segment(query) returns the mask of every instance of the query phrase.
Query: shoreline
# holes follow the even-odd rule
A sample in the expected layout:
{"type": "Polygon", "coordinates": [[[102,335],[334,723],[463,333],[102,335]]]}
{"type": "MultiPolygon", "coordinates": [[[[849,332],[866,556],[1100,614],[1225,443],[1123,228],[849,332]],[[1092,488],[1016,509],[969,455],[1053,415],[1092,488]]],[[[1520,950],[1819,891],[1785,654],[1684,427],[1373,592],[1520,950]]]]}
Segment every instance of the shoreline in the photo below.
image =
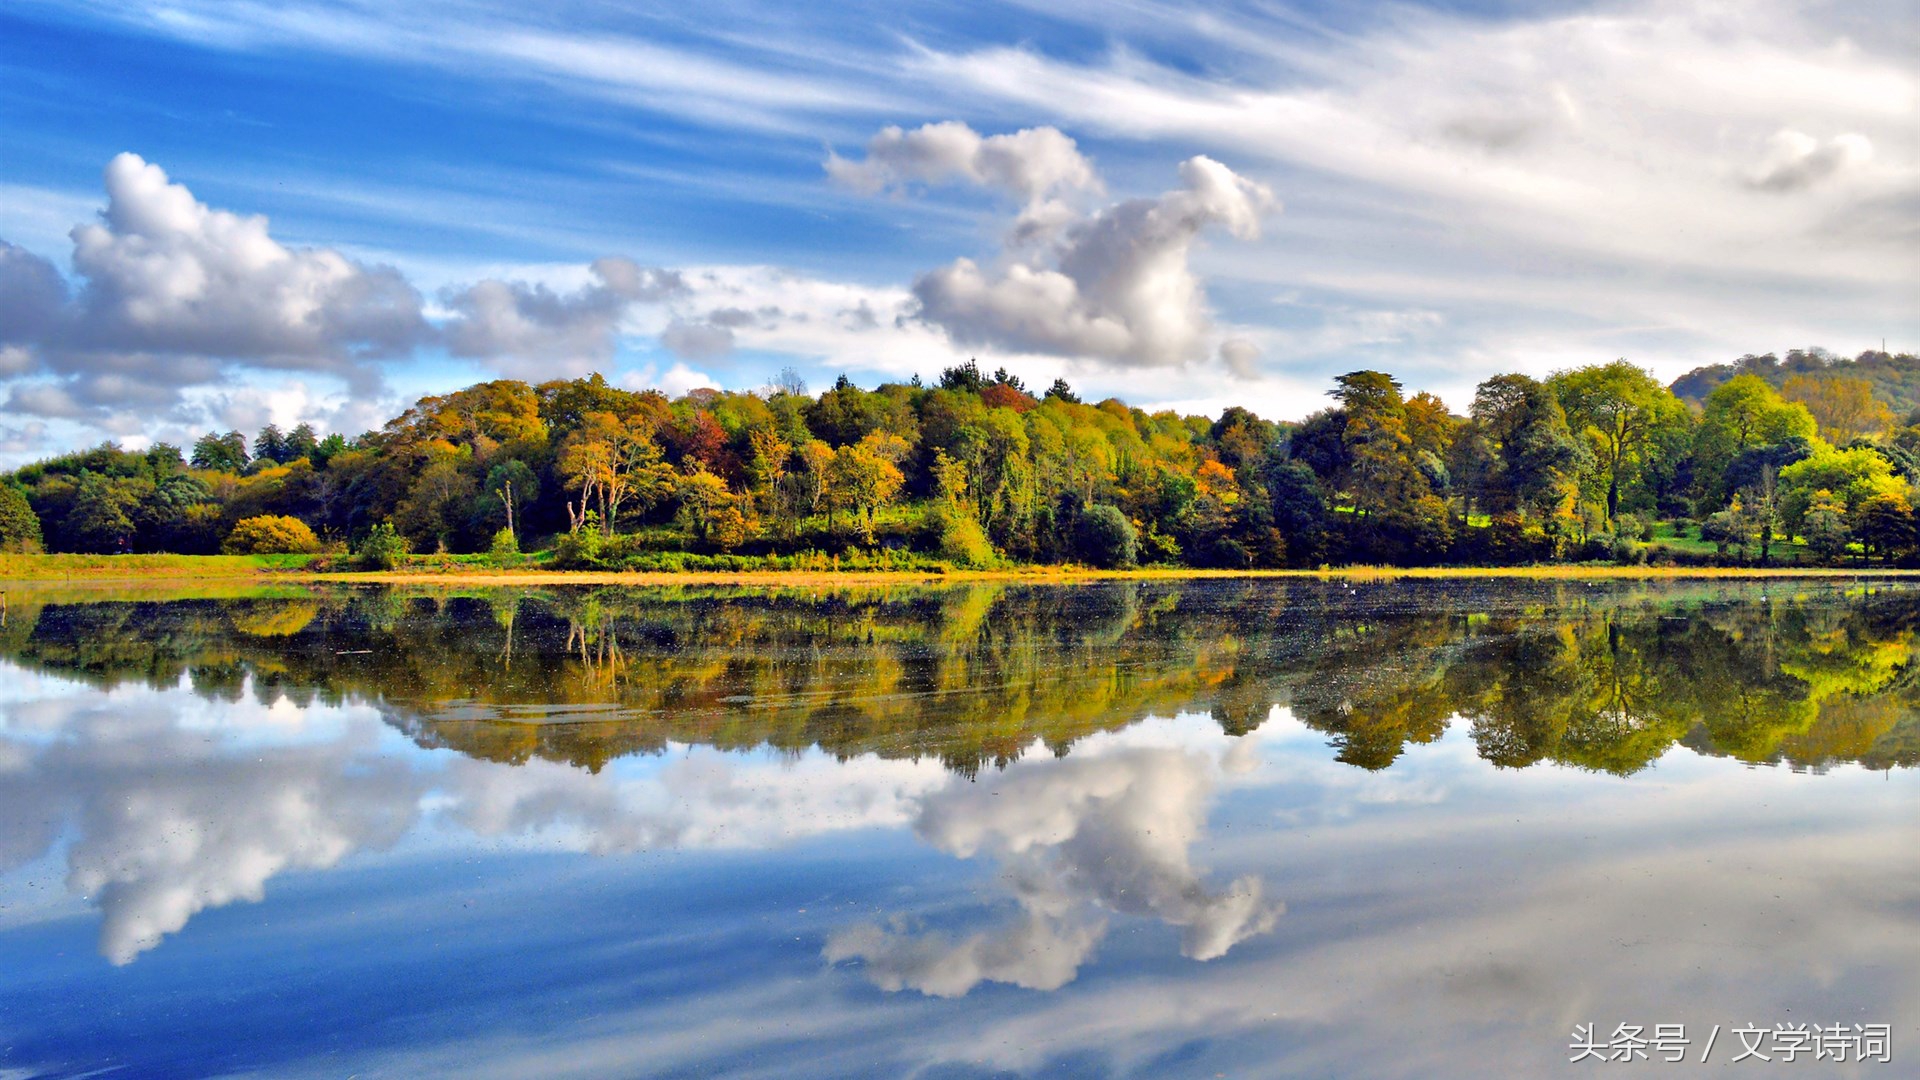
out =
{"type": "Polygon", "coordinates": [[[603,586],[664,587],[680,585],[770,587],[873,586],[984,583],[1069,584],[1116,581],[1253,580],[1471,580],[1482,579],[1565,580],[1804,579],[1837,578],[1920,578],[1920,570],[1877,567],[1847,568],[1779,567],[1659,567],[1574,564],[1500,567],[1413,567],[1353,566],[1322,569],[1252,569],[1146,568],[1113,571],[1074,567],[1026,567],[988,570],[904,571],[743,570],[739,571],[572,571],[485,568],[399,569],[388,571],[317,571],[256,563],[236,557],[164,557],[164,563],[140,565],[147,557],[7,556],[0,563],[0,587],[134,587],[200,583],[294,586],[308,584],[368,584],[463,587],[603,586]],[[137,560],[124,566],[113,564],[120,559],[137,560]]]}

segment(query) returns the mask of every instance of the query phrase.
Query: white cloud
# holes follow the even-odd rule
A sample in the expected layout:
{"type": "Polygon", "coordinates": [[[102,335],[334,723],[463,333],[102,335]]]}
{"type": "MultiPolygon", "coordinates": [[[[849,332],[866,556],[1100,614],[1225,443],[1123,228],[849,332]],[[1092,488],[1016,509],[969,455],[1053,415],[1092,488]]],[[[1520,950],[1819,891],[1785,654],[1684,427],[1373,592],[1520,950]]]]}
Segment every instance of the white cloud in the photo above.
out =
{"type": "Polygon", "coordinates": [[[597,260],[588,266],[594,282],[564,295],[543,284],[489,279],[447,293],[446,303],[453,315],[442,325],[450,353],[459,356],[485,359],[508,374],[533,379],[580,376],[604,367],[613,357],[620,321],[634,305],[664,302],[686,293],[686,286],[679,273],[659,268],[642,268],[629,259],[610,257],[597,260]]]}
{"type": "Polygon", "coordinates": [[[72,228],[73,266],[82,286],[72,295],[51,262],[0,242],[0,334],[7,339],[0,376],[14,380],[0,409],[41,418],[71,421],[118,436],[150,437],[189,418],[181,406],[188,391],[230,381],[241,368],[303,371],[333,378],[366,396],[382,382],[375,361],[404,358],[431,335],[416,290],[393,268],[365,265],[328,248],[289,248],[270,236],[267,219],[210,208],[139,156],[122,152],[103,172],[108,203],[99,220],[72,228]],[[16,381],[39,373],[40,382],[16,381]]]}
{"type": "Polygon", "coordinates": [[[816,835],[860,828],[901,826],[911,819],[917,796],[946,782],[946,772],[934,762],[889,761],[867,757],[840,764],[816,754],[799,763],[754,762],[700,748],[645,777],[621,776],[621,769],[599,774],[538,759],[513,767],[461,758],[450,767],[443,790],[446,814],[479,837],[515,837],[562,848],[603,854],[679,847],[700,849],[772,847],[816,835]]]}
{"type": "Polygon", "coordinates": [[[890,124],[868,141],[864,160],[851,161],[831,152],[824,168],[835,181],[870,195],[884,190],[903,191],[915,184],[936,185],[959,181],[1002,190],[1019,198],[1024,206],[1012,232],[1016,242],[1027,242],[1047,238],[1077,215],[1067,199],[1080,193],[1098,193],[1105,189],[1091,162],[1081,154],[1075,141],[1054,127],[1039,127],[984,137],[963,122],[949,121],[926,124],[910,132],[890,124]]]}
{"type": "MultiPolygon", "coordinates": [[[[1837,14],[1786,4],[1704,5],[1650,1],[1494,20],[1405,10],[1316,38],[1293,21],[1224,20],[1208,43],[1227,52],[1205,75],[1123,48],[1089,60],[1001,46],[922,51],[912,60],[920,76],[1080,134],[1152,145],[1171,140],[1260,165],[1287,186],[1293,211],[1271,242],[1228,249],[1206,260],[1210,277],[1314,290],[1330,303],[1358,309],[1439,306],[1453,332],[1417,358],[1470,384],[1499,370],[1545,370],[1534,343],[1547,338],[1585,363],[1627,354],[1670,375],[1742,352],[1823,341],[1843,351],[1878,343],[1879,326],[1910,335],[1917,327],[1906,285],[1920,269],[1911,240],[1920,169],[1912,130],[1920,88],[1898,48],[1836,32],[1837,14]]],[[[1239,323],[1263,322],[1272,314],[1248,307],[1233,313],[1239,323]]],[[[1320,358],[1319,372],[1361,357],[1320,358]]]]}
{"type": "Polygon", "coordinates": [[[1003,272],[988,271],[966,258],[920,277],[913,286],[924,319],[946,330],[957,343],[1105,359],[1138,366],[1167,366],[1199,359],[1205,354],[1209,322],[1204,293],[1188,262],[1193,244],[1203,229],[1218,225],[1243,240],[1258,237],[1262,217],[1278,208],[1269,189],[1202,155],[1181,163],[1183,187],[1154,199],[1130,199],[1063,228],[1059,239],[1034,262],[1012,261],[1003,272]]]}

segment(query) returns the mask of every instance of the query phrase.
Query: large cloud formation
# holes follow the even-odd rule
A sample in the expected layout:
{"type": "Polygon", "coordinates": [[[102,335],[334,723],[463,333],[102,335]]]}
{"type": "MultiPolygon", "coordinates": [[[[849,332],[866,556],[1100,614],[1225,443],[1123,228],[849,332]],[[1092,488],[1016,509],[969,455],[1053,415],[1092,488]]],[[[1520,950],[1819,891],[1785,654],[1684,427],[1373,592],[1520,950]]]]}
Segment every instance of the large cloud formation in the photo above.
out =
{"type": "Polygon", "coordinates": [[[867,191],[958,179],[1006,190],[1026,200],[1000,267],[990,269],[966,257],[921,276],[913,287],[922,319],[943,329],[955,343],[1113,361],[1136,366],[1169,366],[1202,359],[1209,353],[1210,326],[1204,289],[1190,267],[1191,248],[1203,230],[1218,226],[1241,240],[1258,237],[1262,218],[1279,208],[1270,190],[1206,156],[1191,157],[1180,166],[1181,187],[1158,197],[1128,200],[1087,215],[1055,197],[1056,192],[1100,190],[1098,177],[1070,139],[1051,127],[983,138],[963,124],[948,122],[914,130],[884,129],[869,145],[866,159],[857,163],[831,156],[826,168],[839,181],[867,191]]]}
{"type": "Polygon", "coordinates": [[[666,303],[689,293],[679,273],[609,256],[588,265],[589,284],[561,293],[546,285],[489,279],[445,291],[446,318],[429,323],[420,291],[393,267],[365,264],[330,248],[292,248],[272,236],[267,217],[212,208],[136,153],[120,153],[104,169],[105,206],[98,221],[80,224],[70,232],[76,291],[49,260],[0,239],[0,379],[13,380],[1,409],[17,414],[95,424],[115,434],[151,433],[156,418],[179,418],[185,391],[232,384],[239,368],[334,376],[364,400],[383,387],[383,362],[406,359],[422,346],[442,344],[455,356],[479,360],[505,374],[537,378],[582,374],[611,361],[623,318],[637,305],[666,303]]]}
{"type": "Polygon", "coordinates": [[[1191,862],[1190,850],[1203,834],[1215,767],[1206,755],[1162,747],[1131,747],[1092,757],[1019,763],[992,781],[954,784],[925,798],[915,829],[929,843],[963,859],[986,853],[1001,863],[1003,880],[1022,909],[1018,919],[956,940],[937,932],[918,934],[867,922],[833,934],[823,952],[828,962],[862,960],[869,980],[886,990],[913,989],[932,996],[960,997],[985,980],[1050,991],[1071,981],[1106,933],[1108,911],[1150,918],[1182,930],[1182,954],[1199,961],[1219,958],[1244,939],[1271,930],[1284,907],[1266,896],[1262,880],[1243,876],[1217,892],[1208,888],[1191,862]]]}

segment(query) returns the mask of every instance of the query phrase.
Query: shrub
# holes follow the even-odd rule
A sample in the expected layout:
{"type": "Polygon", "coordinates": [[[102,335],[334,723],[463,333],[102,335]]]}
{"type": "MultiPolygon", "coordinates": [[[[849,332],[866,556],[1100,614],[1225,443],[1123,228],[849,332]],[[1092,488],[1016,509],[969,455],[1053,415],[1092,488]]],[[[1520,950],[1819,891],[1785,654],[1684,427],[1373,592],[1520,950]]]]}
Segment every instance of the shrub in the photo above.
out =
{"type": "Polygon", "coordinates": [[[1086,509],[1080,518],[1076,539],[1076,546],[1079,557],[1093,566],[1109,569],[1134,566],[1138,558],[1138,536],[1134,527],[1117,507],[1107,504],[1096,504],[1086,509]]]}
{"type": "Polygon", "coordinates": [[[938,508],[929,518],[935,538],[935,549],[939,556],[956,566],[966,568],[984,568],[995,564],[996,555],[990,542],[977,520],[963,509],[949,505],[938,508]]]}
{"type": "Polygon", "coordinates": [[[297,518],[280,515],[260,515],[241,520],[232,529],[222,546],[222,553],[232,555],[257,555],[314,553],[320,550],[319,540],[305,523],[297,518]]]}
{"type": "Polygon", "coordinates": [[[369,531],[354,554],[355,563],[361,569],[378,571],[391,570],[405,552],[405,545],[391,524],[382,522],[369,531]]]}
{"type": "Polygon", "coordinates": [[[502,528],[495,533],[489,545],[488,555],[496,561],[509,563],[517,561],[521,553],[514,531],[508,528],[502,528]]]}

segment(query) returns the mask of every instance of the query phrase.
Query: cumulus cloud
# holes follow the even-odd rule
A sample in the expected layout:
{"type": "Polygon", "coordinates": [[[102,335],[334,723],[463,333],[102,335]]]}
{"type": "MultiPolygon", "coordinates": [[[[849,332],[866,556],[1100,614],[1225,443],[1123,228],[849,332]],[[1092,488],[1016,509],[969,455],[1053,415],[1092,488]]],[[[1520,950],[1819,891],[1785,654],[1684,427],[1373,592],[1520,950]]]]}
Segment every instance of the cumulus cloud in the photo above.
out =
{"type": "Polygon", "coordinates": [[[870,980],[887,990],[913,989],[932,996],[961,996],[987,980],[1046,991],[1069,983],[1105,935],[1109,912],[1151,918],[1182,930],[1182,954],[1198,961],[1221,957],[1242,940],[1271,930],[1284,909],[1255,877],[1244,877],[1215,892],[1191,863],[1190,849],[1202,837],[1216,768],[1206,755],[1163,747],[1124,747],[1090,757],[1022,761],[994,780],[955,783],[926,797],[914,827],[920,836],[942,850],[965,859],[985,854],[1000,863],[1003,881],[1023,911],[1011,922],[956,939],[940,932],[917,933],[902,925],[859,924],[831,935],[822,955],[831,963],[860,960],[870,980]]]}
{"type": "Polygon", "coordinates": [[[444,300],[453,314],[443,327],[448,348],[454,355],[491,361],[510,373],[522,373],[534,378],[582,375],[612,359],[621,320],[635,304],[657,303],[685,295],[688,286],[677,272],[659,268],[644,268],[627,259],[610,257],[597,260],[588,267],[595,282],[570,293],[557,293],[544,284],[488,279],[447,293],[444,300]]]}
{"type": "MultiPolygon", "coordinates": [[[[293,248],[273,238],[267,218],[209,207],[159,167],[132,153],[121,153],[103,171],[107,204],[97,220],[71,229],[76,290],[48,259],[0,239],[0,379],[13,380],[0,397],[0,411],[88,426],[115,436],[184,438],[199,424],[224,421],[206,392],[245,393],[244,369],[302,372],[340,380],[354,402],[388,404],[381,398],[386,362],[409,359],[420,346],[441,343],[455,356],[480,360],[508,375],[533,378],[580,375],[611,361],[624,318],[639,305],[667,305],[691,293],[681,274],[613,256],[585,266],[578,288],[491,278],[443,290],[446,318],[430,324],[419,292],[397,269],[360,262],[329,248],[293,248]]],[[[732,311],[718,310],[704,323],[706,351],[686,342],[687,355],[716,355],[712,339],[735,325],[732,311]]],[[[379,420],[345,416],[338,402],[290,421],[379,420]]]]}
{"type": "Polygon", "coordinates": [[[1782,129],[1769,138],[1763,159],[1747,174],[1747,185],[1760,190],[1782,192],[1803,190],[1871,160],[1874,146],[1866,136],[1858,134],[1842,134],[1824,143],[1805,133],[1790,129],[1782,129]]]}
{"type": "Polygon", "coordinates": [[[944,329],[958,343],[1117,361],[1135,366],[1168,366],[1203,357],[1210,326],[1204,292],[1189,263],[1192,246],[1202,231],[1215,225],[1244,240],[1258,237],[1262,218],[1279,207],[1270,190],[1210,158],[1198,155],[1179,166],[1183,186],[1154,199],[1127,200],[1067,226],[1057,241],[1028,261],[1016,260],[997,272],[964,258],[920,277],[913,285],[923,319],[944,329]]]}
{"type": "Polygon", "coordinates": [[[329,249],[288,249],[269,235],[267,218],[211,209],[156,166],[131,153],[118,154],[103,174],[109,202],[100,222],[80,225],[72,232],[74,268],[85,280],[74,334],[88,348],[185,353],[235,359],[268,366],[333,369],[361,357],[398,355],[420,341],[426,332],[417,291],[393,268],[365,266],[329,249]]]}
{"type": "Polygon", "coordinates": [[[327,248],[290,249],[271,236],[267,219],[210,208],[162,170],[133,153],[121,153],[103,170],[107,204],[99,219],[72,229],[72,264],[81,286],[73,293],[51,262],[0,241],[0,344],[7,345],[5,377],[43,373],[49,381],[12,386],[4,408],[27,415],[86,421],[116,434],[148,425],[179,404],[183,389],[220,380],[237,367],[311,371],[336,376],[363,392],[380,384],[374,360],[403,356],[431,336],[417,291],[394,268],[366,265],[327,248]]]}

